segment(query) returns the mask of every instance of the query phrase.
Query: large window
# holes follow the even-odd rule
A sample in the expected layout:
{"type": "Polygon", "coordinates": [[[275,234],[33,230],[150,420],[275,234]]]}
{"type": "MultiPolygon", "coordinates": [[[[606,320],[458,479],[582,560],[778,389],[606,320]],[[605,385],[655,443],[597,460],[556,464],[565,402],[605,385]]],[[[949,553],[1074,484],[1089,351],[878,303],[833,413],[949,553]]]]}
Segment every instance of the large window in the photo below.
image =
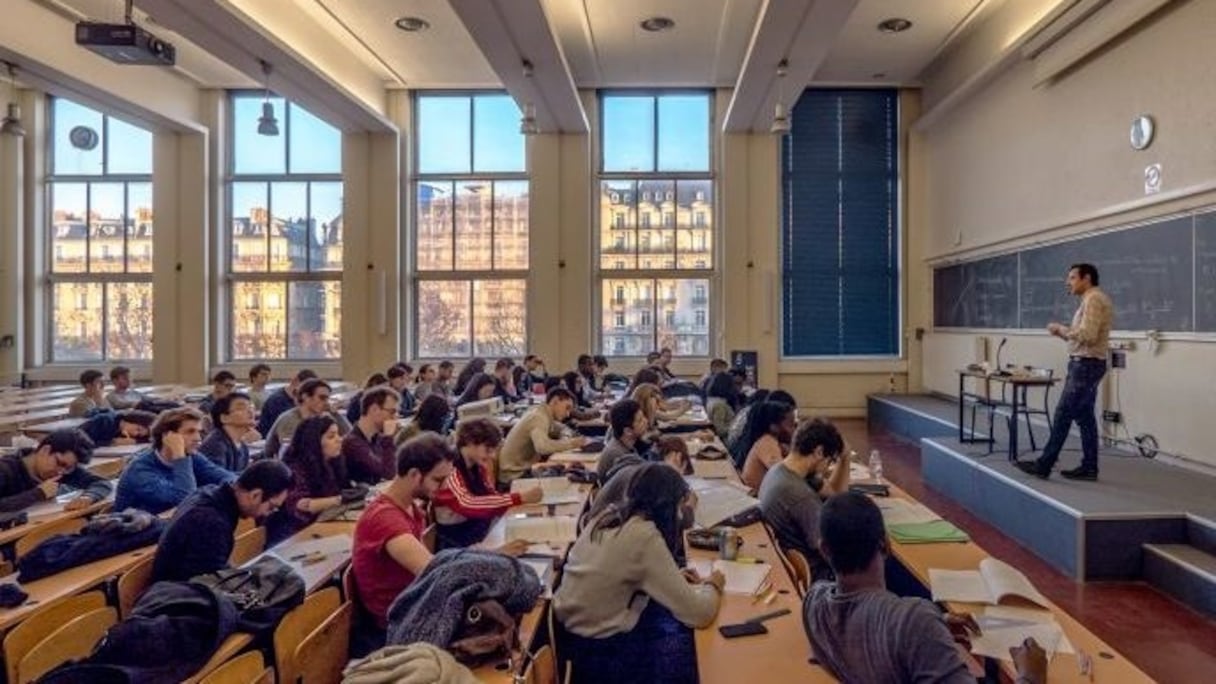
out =
{"type": "Polygon", "coordinates": [[[783,355],[788,356],[892,356],[900,354],[898,96],[895,90],[807,90],[793,109],[792,130],[784,142],[782,162],[784,196],[782,238],[783,280],[783,355]]]}
{"type": "Polygon", "coordinates": [[[116,360],[149,360],[152,355],[152,245],[153,223],[152,194],[152,133],[72,101],[55,97],[50,106],[49,224],[48,255],[50,325],[49,356],[51,362],[94,362],[116,360]]]}
{"type": "Polygon", "coordinates": [[[608,93],[601,96],[601,170],[599,184],[598,267],[601,297],[600,350],[609,355],[641,356],[667,346],[680,355],[709,355],[710,281],[714,269],[715,187],[711,159],[711,96],[707,93],[608,93]]]}
{"type": "Polygon", "coordinates": [[[258,134],[258,119],[262,112],[262,94],[234,94],[231,98],[231,161],[228,188],[229,229],[227,248],[229,359],[333,359],[341,356],[340,309],[344,222],[342,213],[341,132],[296,105],[279,98],[269,99],[279,121],[279,134],[272,136],[258,134]]]}
{"type": "Polygon", "coordinates": [[[529,262],[529,185],[526,173],[525,140],[519,129],[520,110],[507,94],[420,94],[416,101],[418,168],[413,184],[416,211],[413,261],[416,279],[414,321],[417,358],[520,355],[526,352],[526,279],[529,262]]]}

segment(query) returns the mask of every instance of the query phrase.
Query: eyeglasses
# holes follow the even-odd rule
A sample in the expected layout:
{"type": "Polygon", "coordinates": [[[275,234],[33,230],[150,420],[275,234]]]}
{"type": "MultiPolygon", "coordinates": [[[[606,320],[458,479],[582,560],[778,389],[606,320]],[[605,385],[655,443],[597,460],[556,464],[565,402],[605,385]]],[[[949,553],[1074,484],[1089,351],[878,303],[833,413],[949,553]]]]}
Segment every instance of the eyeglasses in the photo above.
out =
{"type": "Polygon", "coordinates": [[[329,401],[330,397],[330,395],[326,394],[319,394],[315,395],[315,397],[323,401],[329,401]]]}

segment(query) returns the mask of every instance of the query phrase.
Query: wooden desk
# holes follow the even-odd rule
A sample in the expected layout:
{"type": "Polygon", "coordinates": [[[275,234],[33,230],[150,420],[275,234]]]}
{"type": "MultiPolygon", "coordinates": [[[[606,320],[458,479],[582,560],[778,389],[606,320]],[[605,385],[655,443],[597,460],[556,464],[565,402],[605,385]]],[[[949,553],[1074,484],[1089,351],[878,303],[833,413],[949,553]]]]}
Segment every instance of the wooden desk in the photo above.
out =
{"type": "Polygon", "coordinates": [[[69,417],[47,422],[28,424],[24,426],[23,431],[29,436],[36,439],[60,429],[75,429],[80,427],[86,420],[85,418],[73,417],[69,417]]]}
{"type": "MultiPolygon", "coordinates": [[[[1073,645],[1091,656],[1094,666],[1093,681],[1114,683],[1149,682],[1154,681],[1124,657],[1057,606],[1050,604],[1049,609],[1073,645]],[[1110,658],[1099,655],[1108,654],[1110,658]]],[[[929,569],[974,570],[990,555],[975,543],[902,544],[891,540],[892,553],[924,586],[929,587],[929,569]]],[[[1049,662],[1047,681],[1053,684],[1072,682],[1079,684],[1090,682],[1090,677],[1080,675],[1077,655],[1060,653],[1049,662]]],[[[984,605],[952,602],[948,606],[954,612],[968,612],[978,615],[984,611],[984,605]]],[[[1017,676],[1010,660],[1001,660],[1001,670],[1013,680],[1017,676]]],[[[914,501],[907,493],[890,484],[891,495],[914,501]]]]}
{"type": "Polygon", "coordinates": [[[1026,411],[1021,398],[1028,388],[1039,387],[1044,388],[1044,413],[1046,413],[1047,397],[1051,387],[1060,380],[1049,375],[1043,376],[1021,372],[1010,374],[988,373],[959,368],[958,429],[958,440],[963,443],[981,443],[992,445],[995,441],[994,436],[990,434],[985,438],[975,438],[974,428],[969,436],[965,430],[964,409],[967,399],[982,402],[993,410],[998,406],[1009,406],[1011,413],[1009,424],[1008,458],[1011,462],[1018,458],[1018,443],[1019,431],[1017,421],[1020,413],[1026,411]],[[1001,400],[992,400],[989,388],[993,382],[1012,388],[1010,401],[1005,401],[1003,390],[1001,400]],[[983,396],[974,392],[967,392],[965,386],[967,378],[985,382],[985,392],[983,396]]]}
{"type": "Polygon", "coordinates": [[[25,509],[28,517],[28,523],[0,531],[0,546],[4,546],[15,542],[33,531],[38,527],[46,524],[74,518],[89,516],[99,512],[112,504],[114,499],[114,493],[112,489],[110,494],[107,498],[83,508],[69,511],[64,509],[67,501],[74,499],[79,493],[63,494],[54,500],[45,501],[25,509]]]}
{"type": "MultiPolygon", "coordinates": [[[[0,632],[6,631],[20,622],[36,609],[80,593],[99,585],[126,572],[145,556],[154,552],[156,547],[152,545],[133,551],[72,568],[46,578],[20,585],[29,596],[24,604],[11,608],[0,608],[0,632]]],[[[0,582],[17,582],[17,573],[1,578],[0,582]]]]}

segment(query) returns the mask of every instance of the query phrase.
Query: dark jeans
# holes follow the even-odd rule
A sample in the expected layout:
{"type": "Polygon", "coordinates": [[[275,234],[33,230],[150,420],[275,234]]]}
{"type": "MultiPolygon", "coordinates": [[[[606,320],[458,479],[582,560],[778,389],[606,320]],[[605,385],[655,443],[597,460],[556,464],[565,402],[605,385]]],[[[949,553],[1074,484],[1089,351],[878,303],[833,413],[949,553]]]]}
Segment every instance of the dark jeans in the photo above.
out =
{"type": "Polygon", "coordinates": [[[1085,470],[1098,471],[1098,429],[1094,411],[1098,387],[1107,369],[1106,360],[1091,358],[1073,358],[1069,362],[1066,382],[1054,412],[1050,438],[1038,462],[1045,469],[1050,468],[1057,460],[1061,449],[1069,433],[1072,422],[1076,422],[1080,430],[1083,456],[1081,466],[1085,470]]]}
{"type": "Polygon", "coordinates": [[[691,629],[681,623],[665,607],[651,599],[633,630],[604,638],[586,638],[562,630],[559,652],[572,662],[572,677],[574,684],[695,684],[698,680],[694,637],[691,629]]]}

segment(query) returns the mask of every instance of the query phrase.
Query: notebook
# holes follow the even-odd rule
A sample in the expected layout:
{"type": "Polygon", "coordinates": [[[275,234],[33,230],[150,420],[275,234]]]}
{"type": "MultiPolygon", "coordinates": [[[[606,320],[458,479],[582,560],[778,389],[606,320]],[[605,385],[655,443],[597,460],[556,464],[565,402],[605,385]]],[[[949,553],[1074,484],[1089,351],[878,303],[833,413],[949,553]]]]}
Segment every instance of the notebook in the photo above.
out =
{"type": "Polygon", "coordinates": [[[570,503],[579,503],[583,501],[583,496],[579,490],[578,485],[572,482],[567,477],[547,477],[543,478],[520,478],[513,481],[511,485],[511,493],[519,493],[540,486],[543,496],[540,504],[551,505],[570,503]]]}
{"type": "Polygon", "coordinates": [[[744,563],[722,560],[699,560],[688,564],[703,577],[708,577],[712,571],[720,571],[724,576],[725,582],[724,593],[753,596],[770,573],[771,565],[764,563],[744,563]]]}
{"type": "Polygon", "coordinates": [[[1028,602],[1044,608],[1048,608],[1048,601],[1030,582],[1024,574],[1007,564],[994,558],[986,558],[980,562],[979,569],[974,571],[960,571],[929,568],[929,574],[933,601],[953,601],[997,605],[1007,602],[1028,602]]]}
{"type": "Polygon", "coordinates": [[[759,501],[751,496],[743,489],[728,482],[705,480],[694,482],[698,478],[690,478],[690,486],[697,494],[698,499],[695,511],[695,522],[702,527],[710,527],[747,510],[758,506],[759,501]]]}
{"type": "Polygon", "coordinates": [[[1075,653],[1075,649],[1050,612],[1035,609],[1001,606],[989,606],[982,614],[974,616],[983,633],[971,636],[971,653],[978,655],[1007,660],[1011,658],[1009,651],[1012,647],[1020,646],[1026,638],[1033,638],[1046,651],[1048,660],[1056,653],[1075,653]]]}
{"type": "Polygon", "coordinates": [[[508,517],[505,521],[505,538],[507,542],[518,540],[523,540],[534,543],[546,543],[552,545],[571,544],[577,539],[577,519],[573,516],[549,516],[547,517],[508,517]]]}
{"type": "Polygon", "coordinates": [[[888,526],[888,533],[893,540],[905,544],[942,543],[960,543],[969,541],[968,535],[947,521],[941,520],[935,520],[930,522],[893,524],[888,526]]]}

